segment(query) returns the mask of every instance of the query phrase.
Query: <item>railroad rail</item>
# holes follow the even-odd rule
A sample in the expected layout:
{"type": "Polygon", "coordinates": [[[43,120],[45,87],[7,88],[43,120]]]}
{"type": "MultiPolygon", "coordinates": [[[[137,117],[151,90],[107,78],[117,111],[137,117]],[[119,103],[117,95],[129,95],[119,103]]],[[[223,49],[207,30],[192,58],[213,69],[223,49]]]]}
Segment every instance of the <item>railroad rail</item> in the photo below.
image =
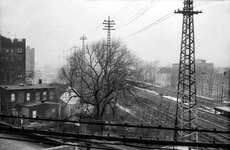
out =
{"type": "MultiPolygon", "coordinates": [[[[207,129],[214,130],[212,129],[220,130],[224,130],[228,131],[229,129],[230,122],[229,122],[228,118],[215,114],[210,113],[201,109],[198,109],[198,120],[200,123],[199,127],[203,129],[207,129]]],[[[156,91],[152,91],[152,92],[148,90],[146,92],[146,89],[141,90],[140,88],[136,88],[138,89],[136,90],[143,91],[138,93],[140,96],[149,99],[154,99],[159,102],[162,101],[167,101],[173,104],[171,107],[172,110],[176,107],[176,101],[171,100],[162,96],[162,95],[157,94],[156,91]]],[[[230,138],[228,135],[218,134],[213,134],[213,133],[211,134],[206,134],[206,136],[209,135],[208,136],[211,141],[215,140],[217,142],[224,143],[228,143],[230,142],[230,138]]],[[[168,115],[168,119],[172,122],[174,123],[175,115],[176,114],[172,113],[173,111],[170,111],[172,112],[168,115]],[[169,119],[170,118],[172,119],[169,119]]],[[[154,106],[152,110],[155,114],[157,108],[154,108],[157,106],[154,106]]],[[[166,103],[163,103],[163,105],[166,109],[166,103]]],[[[150,106],[148,104],[148,107],[152,107],[150,106]]],[[[161,115],[160,117],[165,117],[161,115]]],[[[207,139],[204,140],[207,141],[207,139]]],[[[203,137],[205,136],[200,136],[203,137]]]]}

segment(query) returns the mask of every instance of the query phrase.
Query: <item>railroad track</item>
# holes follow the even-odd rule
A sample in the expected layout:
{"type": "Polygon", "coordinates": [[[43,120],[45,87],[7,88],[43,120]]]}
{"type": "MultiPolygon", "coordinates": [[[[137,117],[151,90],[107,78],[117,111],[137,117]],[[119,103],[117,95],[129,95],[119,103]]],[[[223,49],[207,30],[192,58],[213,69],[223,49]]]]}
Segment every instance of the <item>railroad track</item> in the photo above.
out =
{"type": "Polygon", "coordinates": [[[208,120],[214,125],[216,124],[213,122],[218,122],[218,125],[216,125],[217,127],[220,126],[221,123],[221,128],[227,130],[229,130],[230,128],[230,123],[229,118],[219,115],[210,113],[202,110],[198,109],[199,114],[198,117],[201,118],[208,120]]]}
{"type": "MultiPolygon", "coordinates": [[[[208,142],[206,143],[211,143],[215,141],[215,143],[217,143],[228,144],[230,140],[229,135],[225,134],[209,133],[201,133],[197,134],[199,135],[199,141],[208,142]]],[[[156,115],[153,117],[157,117],[155,118],[157,121],[160,117],[161,119],[167,116],[165,116],[165,115],[157,113],[157,110],[153,108],[149,108],[147,109],[149,113],[152,113],[156,115]],[[155,116],[159,115],[158,117],[155,116]]],[[[164,119],[167,119],[169,124],[170,123],[173,127],[174,123],[174,119],[172,114],[166,118],[164,119]]],[[[198,125],[198,128],[200,129],[208,129],[206,128],[200,125],[198,125]]],[[[151,120],[152,119],[152,115],[148,115],[150,116],[146,116],[148,120],[151,120]]],[[[140,115],[141,110],[142,111],[144,111],[139,108],[138,111],[140,115]]],[[[152,106],[146,105],[147,107],[151,107],[152,106]]],[[[210,130],[212,129],[208,128],[210,130]]],[[[141,118],[136,118],[139,119],[141,118]]]]}
{"type": "MultiPolygon", "coordinates": [[[[230,123],[228,119],[228,118],[215,114],[210,113],[200,109],[198,109],[198,120],[199,120],[201,125],[198,126],[203,129],[215,130],[213,129],[220,130],[229,130],[229,127],[230,123]]],[[[173,106],[175,111],[176,103],[176,102],[163,97],[159,95],[157,95],[155,91],[146,91],[146,89],[143,89],[142,92],[137,93],[140,94],[139,96],[149,99],[153,99],[154,97],[154,100],[159,102],[164,100],[165,101],[169,101],[174,105],[170,108],[173,109],[173,106]]],[[[228,143],[230,142],[230,138],[229,135],[220,134],[216,134],[212,133],[213,134],[208,134],[209,139],[215,139],[216,142],[224,143],[228,143]]],[[[167,118],[173,122],[174,122],[173,119],[175,119],[175,113],[171,113],[168,117],[173,118],[171,119],[167,118]]],[[[146,104],[146,106],[150,107],[154,106],[152,110],[152,111],[156,113],[156,105],[149,106],[149,104],[146,104]]],[[[166,104],[164,102],[162,106],[166,108],[166,104]]],[[[141,90],[140,87],[139,90],[141,90]]],[[[163,117],[162,114],[161,117],[163,117]]],[[[205,139],[206,141],[208,140],[206,139],[205,139]]],[[[150,109],[149,107],[148,109],[150,109]]],[[[173,112],[172,110],[171,112],[173,112]]],[[[202,137],[204,137],[203,135],[202,137]]]]}
{"type": "MultiPolygon", "coordinates": [[[[220,128],[224,130],[229,130],[230,122],[228,118],[220,115],[214,114],[211,113],[203,110],[198,107],[198,117],[209,121],[215,126],[218,128],[220,128]]],[[[150,90],[142,89],[142,92],[138,93],[142,97],[150,99],[156,98],[153,100],[165,100],[171,102],[174,106],[175,108],[176,106],[176,101],[174,101],[170,99],[163,97],[159,95],[156,95],[155,91],[151,92],[150,90]]],[[[137,88],[140,90],[141,90],[141,88],[137,88]]]]}
{"type": "MultiPolygon", "coordinates": [[[[141,86],[144,87],[146,89],[153,90],[157,92],[165,95],[169,95],[175,97],[177,96],[177,92],[176,90],[163,88],[156,85],[144,82],[139,82],[144,85],[141,86]]],[[[197,98],[197,103],[203,105],[210,107],[216,106],[220,106],[220,103],[219,105],[218,100],[214,100],[210,98],[201,96],[198,95],[197,98]]]]}

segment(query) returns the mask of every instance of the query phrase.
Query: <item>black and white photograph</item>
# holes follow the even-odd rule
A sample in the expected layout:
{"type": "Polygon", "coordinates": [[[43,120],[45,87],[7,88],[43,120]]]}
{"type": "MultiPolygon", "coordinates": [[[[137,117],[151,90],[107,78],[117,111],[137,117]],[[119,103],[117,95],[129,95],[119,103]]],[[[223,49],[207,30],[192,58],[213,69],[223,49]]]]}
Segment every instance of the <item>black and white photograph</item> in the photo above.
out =
{"type": "Polygon", "coordinates": [[[230,146],[230,0],[0,0],[0,150],[228,150],[230,146]]]}

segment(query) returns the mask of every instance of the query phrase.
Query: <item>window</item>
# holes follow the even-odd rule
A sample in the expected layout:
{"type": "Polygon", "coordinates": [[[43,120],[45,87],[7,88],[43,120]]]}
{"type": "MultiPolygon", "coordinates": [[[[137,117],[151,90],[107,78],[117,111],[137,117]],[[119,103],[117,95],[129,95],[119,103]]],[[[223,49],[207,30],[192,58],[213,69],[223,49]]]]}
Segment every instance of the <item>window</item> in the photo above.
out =
{"type": "Polygon", "coordinates": [[[11,57],[11,61],[13,62],[14,61],[14,57],[11,57]]]}
{"type": "Polygon", "coordinates": [[[54,99],[54,92],[52,91],[48,92],[50,93],[50,98],[51,100],[54,99]]]}
{"type": "Polygon", "coordinates": [[[23,57],[22,56],[18,56],[18,61],[22,61],[23,59],[23,57]]]}
{"type": "Polygon", "coordinates": [[[15,52],[14,51],[14,49],[11,49],[11,53],[15,52]]]}
{"type": "Polygon", "coordinates": [[[13,92],[11,95],[11,102],[15,102],[15,94],[13,92]]]}
{"type": "Polygon", "coordinates": [[[12,108],[12,115],[14,116],[18,116],[18,111],[14,108],[12,108]]]}
{"type": "Polygon", "coordinates": [[[18,48],[17,52],[20,53],[22,53],[22,48],[18,48]]]}
{"type": "Polygon", "coordinates": [[[6,49],[6,53],[9,53],[9,49],[6,49]]]}
{"type": "Polygon", "coordinates": [[[43,93],[43,100],[47,100],[47,92],[45,90],[43,93]]]}
{"type": "Polygon", "coordinates": [[[22,75],[18,75],[18,79],[21,79],[23,76],[22,75]]]}
{"type": "Polygon", "coordinates": [[[40,99],[40,92],[36,92],[36,101],[39,101],[40,99]]]}
{"type": "Polygon", "coordinates": [[[30,101],[30,93],[27,93],[26,96],[26,100],[29,101],[30,101]]]}
{"type": "Polygon", "coordinates": [[[32,112],[32,118],[36,118],[37,116],[37,111],[35,110],[33,111],[32,112]]]}
{"type": "Polygon", "coordinates": [[[56,109],[54,108],[51,110],[53,116],[56,112],[56,109]]]}

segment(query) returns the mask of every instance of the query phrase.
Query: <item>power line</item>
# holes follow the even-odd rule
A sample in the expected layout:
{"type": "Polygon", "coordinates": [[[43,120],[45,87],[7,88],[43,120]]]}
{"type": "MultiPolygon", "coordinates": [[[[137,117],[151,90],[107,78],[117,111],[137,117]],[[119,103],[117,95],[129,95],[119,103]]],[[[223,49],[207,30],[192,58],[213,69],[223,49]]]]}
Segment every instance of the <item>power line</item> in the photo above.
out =
{"type": "Polygon", "coordinates": [[[176,139],[171,141],[168,140],[152,139],[140,137],[138,138],[122,136],[124,137],[110,136],[109,134],[108,136],[87,134],[74,133],[66,132],[62,132],[47,130],[49,131],[34,129],[17,128],[1,127],[0,125],[0,130],[12,133],[30,133],[30,134],[34,133],[38,134],[54,136],[63,137],[71,137],[77,139],[75,140],[82,139],[93,139],[111,141],[118,141],[122,142],[131,143],[153,145],[163,145],[182,146],[188,146],[205,147],[222,148],[226,148],[230,147],[230,144],[221,144],[213,142],[214,143],[205,143],[197,142],[177,141],[176,139]]]}
{"type": "Polygon", "coordinates": [[[115,18],[117,14],[120,13],[123,10],[125,9],[125,11],[126,11],[134,6],[132,5],[134,1],[136,1],[136,0],[132,0],[127,3],[128,3],[112,14],[110,15],[113,16],[115,18]],[[131,7],[128,7],[128,6],[131,6],[131,7]],[[128,7],[128,8],[127,7],[128,7]]]}
{"type": "Polygon", "coordinates": [[[230,130],[222,131],[214,129],[213,130],[197,129],[199,128],[191,129],[187,129],[173,128],[161,126],[153,126],[141,124],[137,125],[139,124],[122,123],[124,124],[118,123],[113,123],[109,122],[107,123],[101,122],[97,122],[97,120],[95,120],[95,122],[90,121],[78,120],[72,120],[62,119],[64,120],[49,118],[37,118],[39,117],[34,118],[22,116],[4,115],[2,115],[1,113],[0,118],[6,118],[23,119],[28,119],[32,120],[47,121],[60,122],[77,123],[88,124],[101,125],[112,126],[127,127],[131,127],[151,129],[169,130],[174,131],[176,130],[181,131],[193,131],[202,132],[215,133],[230,134],[230,130]]]}
{"type": "Polygon", "coordinates": [[[128,38],[140,33],[158,24],[164,21],[172,16],[173,16],[173,12],[171,12],[166,15],[157,20],[158,21],[152,22],[152,23],[137,31],[131,34],[130,34],[124,38],[128,38]]]}
{"type": "MultiPolygon", "coordinates": [[[[171,12],[162,17],[156,21],[155,21],[148,25],[144,27],[139,30],[138,30],[135,32],[128,35],[124,37],[125,39],[136,35],[148,29],[153,27],[162,22],[166,20],[172,16],[174,15],[174,11],[171,12]]],[[[215,3],[216,2],[206,2],[204,3],[199,3],[193,7],[199,7],[215,3]]]]}
{"type": "Polygon", "coordinates": [[[142,9],[136,14],[123,23],[119,28],[118,26],[118,29],[124,27],[128,25],[136,20],[149,11],[152,7],[156,5],[160,0],[153,0],[151,1],[142,9]],[[154,2],[156,3],[153,3],[154,2]]]}

